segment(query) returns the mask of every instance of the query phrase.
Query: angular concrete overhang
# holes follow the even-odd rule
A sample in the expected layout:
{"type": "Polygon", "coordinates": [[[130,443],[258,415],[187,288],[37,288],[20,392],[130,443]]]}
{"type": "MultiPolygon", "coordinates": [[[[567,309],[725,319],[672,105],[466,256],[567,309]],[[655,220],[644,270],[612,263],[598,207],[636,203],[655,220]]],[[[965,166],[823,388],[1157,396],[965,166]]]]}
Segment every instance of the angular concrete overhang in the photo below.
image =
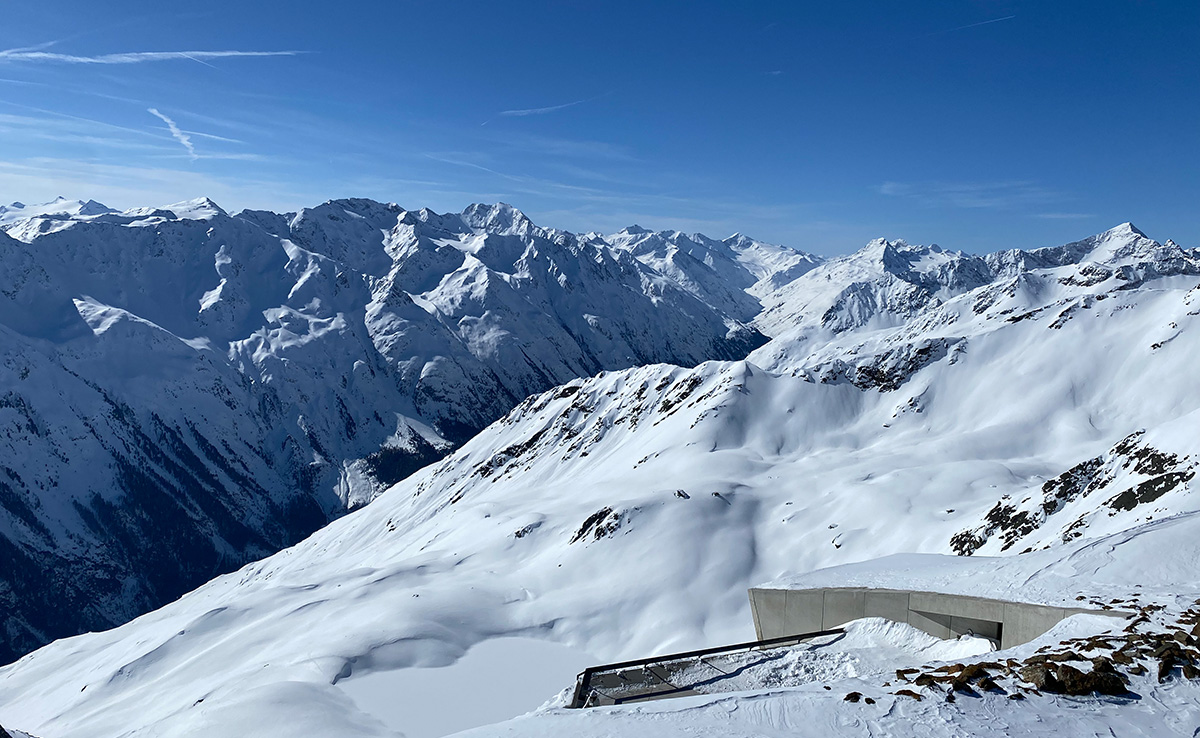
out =
{"type": "Polygon", "coordinates": [[[970,633],[992,639],[1003,649],[1028,642],[1045,633],[1066,617],[1082,613],[1127,618],[1135,613],[1118,610],[1101,610],[1050,606],[934,592],[865,588],[827,588],[809,589],[753,588],[748,591],[757,636],[761,640],[783,637],[791,634],[832,629],[862,617],[881,617],[908,624],[939,638],[950,638],[970,633]]]}

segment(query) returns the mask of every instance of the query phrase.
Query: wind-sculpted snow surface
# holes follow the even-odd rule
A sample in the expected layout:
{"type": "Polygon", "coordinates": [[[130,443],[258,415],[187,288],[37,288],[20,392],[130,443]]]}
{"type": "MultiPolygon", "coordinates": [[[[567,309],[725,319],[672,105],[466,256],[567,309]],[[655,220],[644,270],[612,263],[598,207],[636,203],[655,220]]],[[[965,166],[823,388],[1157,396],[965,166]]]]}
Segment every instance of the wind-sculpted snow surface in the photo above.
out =
{"type": "MultiPolygon", "coordinates": [[[[801,583],[941,589],[1058,605],[1126,599],[1172,608],[1199,598],[1200,518],[1191,476],[1200,450],[1200,391],[1189,370],[1200,345],[1200,272],[1193,252],[1155,243],[1124,226],[1052,257],[1036,252],[999,261],[1040,265],[1006,274],[986,261],[908,246],[907,269],[959,276],[925,283],[926,304],[901,321],[896,301],[857,328],[814,327],[778,336],[743,362],[705,362],[691,369],[658,364],[575,380],[523,401],[453,453],[290,549],[230,574],[118,629],[56,642],[0,671],[0,721],[50,736],[392,734],[404,724],[384,725],[356,705],[338,685],[359,675],[448,664],[481,640],[509,636],[549,638],[611,661],[751,639],[747,586],[896,554],[909,555],[802,576],[801,583]],[[996,279],[976,285],[977,269],[996,269],[996,279]],[[965,530],[976,556],[962,558],[965,530]]],[[[859,676],[833,689],[778,682],[773,691],[579,714],[553,708],[483,732],[519,735],[758,735],[783,725],[801,734],[852,734],[867,714],[841,700],[854,690],[880,702],[872,717],[882,734],[950,719],[964,730],[991,730],[994,715],[1018,733],[1043,719],[1062,728],[1076,709],[1045,696],[1023,705],[986,696],[979,709],[900,697],[859,676]]],[[[1088,702],[1088,726],[1170,731],[1200,712],[1200,691],[1184,681],[1143,685],[1145,710],[1129,712],[1111,698],[1088,702]]],[[[421,252],[429,264],[497,258],[509,240],[448,247],[432,236],[421,252]]],[[[888,265],[874,272],[863,266],[860,294],[903,290],[888,265]]],[[[503,238],[528,226],[497,213],[503,238]]],[[[848,268],[833,261],[801,276],[823,282],[822,270],[848,268]]],[[[514,663],[498,679],[521,678],[514,663]]],[[[457,215],[436,233],[460,227],[457,215]]]]}
{"type": "Polygon", "coordinates": [[[43,206],[10,205],[0,209],[0,597],[0,663],[57,637],[111,626],[173,599],[216,575],[290,545],[461,443],[528,396],[583,375],[655,362],[693,365],[707,359],[740,359],[766,339],[629,256],[603,243],[536,226],[508,205],[473,206],[460,214],[441,215],[363,200],[334,201],[293,214],[246,212],[232,216],[208,199],[126,212],[62,199],[43,206]]]}

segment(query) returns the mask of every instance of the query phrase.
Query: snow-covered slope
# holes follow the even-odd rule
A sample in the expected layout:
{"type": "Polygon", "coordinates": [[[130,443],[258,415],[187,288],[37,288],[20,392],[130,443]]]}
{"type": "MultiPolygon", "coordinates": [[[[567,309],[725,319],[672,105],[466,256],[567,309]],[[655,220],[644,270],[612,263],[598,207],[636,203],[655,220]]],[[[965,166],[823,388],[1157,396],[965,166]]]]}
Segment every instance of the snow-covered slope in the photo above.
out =
{"type": "MultiPolygon", "coordinates": [[[[1127,222],[1094,237],[1064,246],[1026,251],[1002,251],[982,257],[901,242],[873,241],[859,252],[823,264],[763,299],[766,307],[754,322],[777,339],[754,356],[754,361],[769,369],[782,370],[822,364],[837,360],[861,365],[860,354],[898,360],[891,348],[935,339],[943,344],[1005,322],[1016,322],[1036,315],[1048,317],[1060,328],[1076,311],[1160,277],[1200,275],[1200,257],[1170,241],[1159,245],[1127,222]]],[[[946,351],[946,345],[929,348],[935,353],[946,351]]]]}
{"type": "Polygon", "coordinates": [[[979,257],[944,250],[937,246],[913,246],[904,242],[876,239],[854,254],[828,261],[765,294],[762,298],[764,309],[755,321],[772,336],[797,327],[812,330],[822,329],[834,333],[863,328],[894,325],[912,318],[927,306],[993,281],[995,275],[985,260],[979,257]]]}
{"type": "Polygon", "coordinates": [[[604,238],[607,242],[634,255],[638,260],[670,278],[689,292],[724,313],[746,322],[753,320],[762,310],[761,296],[792,281],[821,263],[821,258],[782,246],[763,243],[740,234],[718,241],[699,234],[685,234],[679,231],[653,232],[634,225],[604,238]]]}
{"type": "Polygon", "coordinates": [[[19,202],[14,202],[9,205],[0,205],[0,225],[9,224],[25,219],[41,217],[83,217],[100,215],[115,212],[114,210],[93,200],[82,201],[74,200],[68,200],[62,197],[58,197],[53,201],[41,204],[29,205],[19,202]]]}
{"type": "MultiPolygon", "coordinates": [[[[1200,271],[1194,254],[1120,226],[1057,258],[1033,252],[980,259],[885,244],[821,268],[852,269],[868,292],[923,283],[925,298],[900,301],[853,326],[775,338],[746,361],[704,363],[691,369],[658,364],[579,379],[523,402],[452,454],[292,548],[226,576],[118,629],[57,642],[0,671],[0,721],[59,736],[160,735],[311,734],[394,735],[404,724],[385,726],[365,712],[338,685],[368,673],[449,663],[477,642],[504,636],[540,637],[580,647],[604,660],[746,640],[753,636],[745,588],[782,577],[902,553],[930,553],[815,576],[811,581],[911,583],[1066,605],[1080,597],[1131,598],[1176,609],[1200,596],[1192,573],[1200,556],[1200,508],[1192,491],[1200,444],[1200,388],[1191,380],[1190,363],[1200,347],[1200,271]],[[966,552],[1003,558],[955,559],[966,552]],[[1023,264],[1008,274],[996,263],[1023,264]]],[[[837,692],[801,691],[572,714],[554,710],[489,730],[521,735],[760,734],[783,724],[799,731],[854,717],[837,692]]],[[[914,716],[930,727],[947,717],[983,729],[997,713],[1019,730],[1060,709],[1051,698],[1031,700],[1033,719],[991,702],[967,717],[931,703],[888,699],[878,712],[885,734],[914,716]]],[[[1134,720],[1103,701],[1088,724],[1173,729],[1169,711],[1134,720]]],[[[1154,699],[1194,714],[1200,694],[1188,685],[1144,686],[1154,699]]],[[[518,663],[501,677],[520,679],[518,663]]]]}
{"type": "Polygon", "coordinates": [[[289,545],[470,437],[528,396],[582,375],[656,362],[692,365],[707,359],[740,359],[766,339],[626,254],[568,233],[540,228],[508,205],[473,206],[460,214],[441,215],[363,200],[335,200],[294,214],[249,212],[233,215],[203,199],[118,213],[92,202],[5,208],[0,241],[0,545],[0,662],[62,635],[112,626],[238,566],[289,545]]]}

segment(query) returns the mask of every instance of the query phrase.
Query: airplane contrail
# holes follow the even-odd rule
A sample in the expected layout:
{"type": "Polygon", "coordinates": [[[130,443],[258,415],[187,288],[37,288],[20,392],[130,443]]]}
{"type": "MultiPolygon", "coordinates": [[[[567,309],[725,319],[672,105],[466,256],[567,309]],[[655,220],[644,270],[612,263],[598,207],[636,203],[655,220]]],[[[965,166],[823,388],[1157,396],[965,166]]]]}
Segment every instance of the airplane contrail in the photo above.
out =
{"type": "Polygon", "coordinates": [[[558,105],[539,108],[527,109],[509,110],[501,111],[498,115],[507,116],[524,116],[544,114],[589,102],[591,98],[587,99],[581,100],[558,105]]]}
{"type": "Polygon", "coordinates": [[[1016,14],[1007,16],[952,28],[925,34],[925,37],[947,33],[1004,21],[1016,18],[1016,14]]]}
{"type": "Polygon", "coordinates": [[[156,52],[134,52],[107,54],[95,56],[83,56],[41,51],[30,48],[17,48],[0,51],[0,61],[46,62],[72,64],[128,64],[183,59],[203,63],[204,59],[248,57],[261,57],[292,56],[304,53],[299,51],[178,51],[156,52]]]}
{"type": "Polygon", "coordinates": [[[583,104],[611,95],[612,91],[588,98],[558,105],[538,108],[509,110],[502,111],[497,115],[506,116],[519,116],[540,115],[583,104]]]}
{"type": "Polygon", "coordinates": [[[198,156],[188,134],[184,133],[177,125],[174,120],[162,113],[155,108],[148,108],[148,112],[162,120],[168,127],[172,135],[189,153],[190,157],[194,160],[198,159],[198,156]]]}

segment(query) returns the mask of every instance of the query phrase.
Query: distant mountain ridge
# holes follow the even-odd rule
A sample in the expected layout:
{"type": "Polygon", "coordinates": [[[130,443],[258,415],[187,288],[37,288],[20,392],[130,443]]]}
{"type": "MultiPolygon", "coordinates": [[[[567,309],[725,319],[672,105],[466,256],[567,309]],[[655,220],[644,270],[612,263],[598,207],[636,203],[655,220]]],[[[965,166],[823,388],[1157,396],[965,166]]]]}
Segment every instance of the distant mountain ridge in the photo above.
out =
{"type": "Polygon", "coordinates": [[[51,202],[33,205],[27,205],[21,202],[14,202],[6,206],[0,204],[0,226],[23,219],[41,217],[61,217],[92,216],[116,212],[115,210],[93,200],[82,201],[74,200],[68,200],[60,196],[51,202]]]}
{"type": "Polygon", "coordinates": [[[737,233],[719,242],[700,234],[685,234],[679,231],[655,232],[633,226],[606,237],[605,241],[632,254],[640,261],[668,276],[698,298],[721,308],[725,313],[747,322],[752,321],[763,308],[758,298],[777,286],[788,283],[821,263],[821,258],[785,247],[766,244],[737,233]]]}
{"type": "Polygon", "coordinates": [[[446,216],[367,200],[338,200],[289,214],[249,211],[232,215],[203,198],[174,205],[119,212],[88,200],[3,208],[0,235],[0,429],[0,602],[3,606],[1,661],[53,638],[112,626],[183,593],[213,576],[290,544],[461,443],[528,396],[580,376],[661,361],[693,366],[705,360],[741,358],[767,338],[623,252],[599,241],[537,226],[510,205],[476,205],[446,216]]]}

